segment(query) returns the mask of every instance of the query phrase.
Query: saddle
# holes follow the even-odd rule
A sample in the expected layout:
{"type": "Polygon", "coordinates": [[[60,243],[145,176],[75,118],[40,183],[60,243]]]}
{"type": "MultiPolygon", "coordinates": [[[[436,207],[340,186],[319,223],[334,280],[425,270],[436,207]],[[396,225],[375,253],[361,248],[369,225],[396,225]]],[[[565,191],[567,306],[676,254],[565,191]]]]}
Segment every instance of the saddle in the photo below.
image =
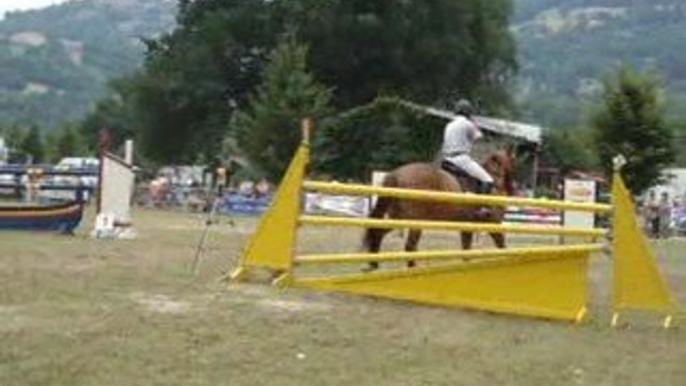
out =
{"type": "Polygon", "coordinates": [[[480,181],[452,163],[446,160],[442,160],[440,165],[442,170],[447,172],[456,179],[462,188],[466,191],[474,193],[478,192],[480,184],[480,181]]]}

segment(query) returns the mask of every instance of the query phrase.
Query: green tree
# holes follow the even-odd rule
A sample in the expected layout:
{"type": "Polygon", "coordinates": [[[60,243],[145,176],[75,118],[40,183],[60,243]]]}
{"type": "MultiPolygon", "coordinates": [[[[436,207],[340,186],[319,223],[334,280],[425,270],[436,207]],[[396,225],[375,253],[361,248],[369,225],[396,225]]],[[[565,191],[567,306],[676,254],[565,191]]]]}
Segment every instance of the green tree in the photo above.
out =
{"type": "Polygon", "coordinates": [[[10,125],[12,126],[5,127],[2,132],[7,146],[11,149],[18,150],[23,142],[26,135],[26,132],[20,126],[14,125],[10,125]]]}
{"type": "MultiPolygon", "coordinates": [[[[679,116],[677,115],[668,120],[668,125],[672,128],[674,135],[673,149],[686,149],[686,116],[679,116]]],[[[677,151],[676,154],[675,165],[679,167],[686,167],[686,152],[682,151],[677,151]]]]}
{"type": "Polygon", "coordinates": [[[362,180],[366,181],[374,170],[388,170],[405,163],[416,161],[427,161],[434,158],[441,145],[443,131],[446,121],[408,107],[398,98],[381,97],[371,103],[347,111],[337,116],[335,121],[318,131],[315,140],[317,156],[313,161],[317,171],[339,178],[362,180]]]}
{"type": "Polygon", "coordinates": [[[205,159],[211,159],[221,151],[221,143],[226,134],[231,114],[237,107],[246,105],[249,94],[259,85],[264,64],[271,49],[275,47],[278,30],[273,29],[272,12],[274,2],[243,0],[199,0],[191,2],[182,2],[177,20],[179,26],[174,32],[159,39],[147,42],[148,50],[143,72],[131,79],[134,86],[132,101],[142,151],[153,160],[160,162],[193,162],[200,156],[205,159]]]}
{"type": "Polygon", "coordinates": [[[78,128],[79,133],[72,133],[77,136],[84,142],[80,145],[85,146],[93,152],[97,152],[100,130],[107,129],[111,136],[113,142],[111,147],[116,148],[123,144],[125,140],[136,138],[136,124],[133,84],[131,78],[124,78],[111,83],[110,86],[114,94],[97,102],[95,109],[81,122],[78,128]]]}
{"type": "Polygon", "coordinates": [[[42,163],[45,159],[45,147],[43,139],[39,127],[34,125],[35,126],[31,126],[28,132],[24,138],[21,144],[20,149],[23,153],[31,157],[33,163],[42,163]]]}
{"type": "Polygon", "coordinates": [[[20,163],[25,161],[22,153],[21,155],[21,147],[27,132],[17,125],[11,125],[3,128],[2,133],[5,143],[9,150],[9,158],[8,162],[13,163],[20,163]]]}
{"type": "Polygon", "coordinates": [[[287,167],[300,140],[301,133],[299,129],[302,117],[311,117],[319,120],[331,112],[330,103],[331,91],[319,84],[307,70],[307,48],[297,43],[293,37],[289,36],[276,48],[270,58],[270,62],[266,70],[265,79],[246,109],[235,114],[232,124],[241,148],[253,163],[263,170],[267,177],[274,181],[279,180],[287,167]]]}
{"type": "Polygon", "coordinates": [[[45,161],[51,163],[55,163],[59,161],[60,157],[57,148],[58,138],[60,135],[61,130],[56,131],[49,131],[44,133],[43,137],[45,152],[45,161]]]}
{"type": "Polygon", "coordinates": [[[634,194],[640,194],[646,189],[660,181],[662,170],[675,160],[675,152],[673,146],[672,132],[665,123],[663,117],[663,108],[658,95],[664,92],[654,76],[636,73],[629,69],[623,69],[605,83],[603,105],[593,118],[593,122],[596,129],[596,138],[601,165],[609,175],[612,169],[612,158],[619,154],[625,156],[628,162],[622,170],[628,187],[634,194]]]}
{"type": "Polygon", "coordinates": [[[143,152],[159,161],[195,160],[202,153],[207,160],[220,151],[220,145],[233,126],[226,125],[236,110],[245,109],[262,78],[269,54],[277,45],[279,36],[292,30],[298,40],[309,47],[308,67],[317,79],[333,90],[333,104],[336,109],[343,110],[370,103],[379,95],[394,95],[429,104],[443,104],[457,95],[471,97],[489,112],[508,106],[506,86],[516,67],[514,43],[509,28],[511,5],[509,0],[463,0],[404,1],[388,0],[294,0],[272,1],[235,0],[197,0],[181,2],[177,29],[172,33],[148,43],[148,52],[143,72],[132,80],[135,85],[132,99],[143,152]]]}
{"type": "Polygon", "coordinates": [[[551,130],[544,133],[541,160],[542,163],[548,166],[559,168],[563,175],[572,170],[582,170],[589,171],[597,168],[598,164],[598,157],[593,146],[592,133],[581,129],[561,129],[557,130],[551,130]]]}
{"type": "Polygon", "coordinates": [[[46,135],[46,149],[47,147],[49,157],[46,157],[52,162],[57,162],[61,159],[67,157],[78,157],[87,155],[88,153],[84,140],[77,127],[66,125],[57,132],[46,135]]]}
{"type": "Polygon", "coordinates": [[[509,104],[505,86],[517,67],[514,41],[509,29],[512,6],[510,0],[463,0],[404,1],[390,0],[298,0],[278,2],[297,27],[299,39],[311,46],[311,70],[326,84],[335,86],[335,105],[343,110],[372,102],[379,94],[394,95],[421,103],[441,104],[458,96],[479,100],[481,107],[490,111],[500,110],[509,104]]]}

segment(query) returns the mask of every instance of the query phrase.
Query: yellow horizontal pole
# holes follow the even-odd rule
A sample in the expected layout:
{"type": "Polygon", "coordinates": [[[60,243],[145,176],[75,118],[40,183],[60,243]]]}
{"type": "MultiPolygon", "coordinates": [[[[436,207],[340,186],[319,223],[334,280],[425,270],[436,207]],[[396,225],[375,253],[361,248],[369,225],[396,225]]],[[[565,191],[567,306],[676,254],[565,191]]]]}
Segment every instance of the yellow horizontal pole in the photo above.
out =
{"type": "Polygon", "coordinates": [[[528,259],[557,258],[568,254],[600,252],[604,249],[604,244],[579,244],[581,245],[559,246],[527,247],[507,249],[463,250],[449,250],[406,252],[354,253],[340,254],[324,254],[299,256],[295,258],[295,263],[301,265],[311,265],[353,263],[378,262],[402,262],[410,260],[422,261],[429,260],[468,259],[476,259],[504,257],[528,259]]]}
{"type": "Polygon", "coordinates": [[[595,212],[609,212],[613,209],[611,205],[601,204],[568,202],[556,200],[538,199],[489,195],[480,195],[469,193],[454,193],[412,189],[392,188],[355,184],[347,184],[311,181],[304,181],[303,186],[306,190],[329,194],[350,195],[374,195],[406,199],[442,202],[454,204],[500,206],[512,206],[546,208],[550,209],[595,212]]]}
{"type": "Polygon", "coordinates": [[[607,233],[607,229],[592,229],[573,227],[516,225],[488,223],[460,222],[436,221],[401,220],[356,218],[313,216],[301,216],[299,222],[304,225],[325,226],[339,226],[393,229],[451,230],[457,231],[478,232],[514,233],[523,234],[552,235],[588,237],[601,237],[607,233]]]}

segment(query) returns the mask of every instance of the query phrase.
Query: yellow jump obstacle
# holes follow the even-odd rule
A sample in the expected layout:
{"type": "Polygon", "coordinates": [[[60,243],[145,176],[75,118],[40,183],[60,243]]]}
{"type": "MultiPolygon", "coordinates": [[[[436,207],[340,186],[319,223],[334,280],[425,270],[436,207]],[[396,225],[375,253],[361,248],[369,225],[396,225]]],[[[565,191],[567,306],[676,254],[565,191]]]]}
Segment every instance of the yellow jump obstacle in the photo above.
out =
{"type": "Polygon", "coordinates": [[[588,261],[593,253],[601,252],[605,246],[596,240],[607,235],[607,229],[586,229],[555,226],[535,226],[453,222],[346,218],[301,215],[302,194],[306,191],[334,194],[387,196],[406,199],[477,205],[504,206],[511,205],[612,214],[612,257],[614,265],[613,312],[613,326],[617,323],[620,311],[631,309],[646,310],[664,314],[664,327],[671,325],[677,306],[657,268],[654,257],[639,227],[630,196],[617,169],[613,178],[612,205],[579,203],[550,200],[438,192],[335,183],[306,181],[305,176],[310,154],[308,132],[306,128],[304,138],[283,180],[270,209],[265,214],[243,253],[239,266],[230,277],[235,281],[248,280],[253,269],[267,269],[276,276],[275,285],[343,292],[446,306],[455,306],[518,315],[581,322],[587,313],[588,261]],[[586,243],[574,245],[523,247],[504,249],[328,254],[295,256],[297,229],[303,225],[435,230],[473,231],[584,237],[586,243]],[[374,261],[383,262],[405,262],[410,261],[437,261],[436,265],[417,268],[338,274],[299,273],[297,267],[309,266],[357,264],[374,261]]]}

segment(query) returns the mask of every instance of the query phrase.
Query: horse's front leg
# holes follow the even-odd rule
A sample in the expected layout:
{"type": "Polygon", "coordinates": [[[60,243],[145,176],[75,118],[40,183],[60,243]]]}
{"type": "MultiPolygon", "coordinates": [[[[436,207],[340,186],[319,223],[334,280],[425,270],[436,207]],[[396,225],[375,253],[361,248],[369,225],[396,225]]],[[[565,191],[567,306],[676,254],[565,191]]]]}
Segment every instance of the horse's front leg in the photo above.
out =
{"type": "MultiPolygon", "coordinates": [[[[409,252],[413,252],[417,251],[418,246],[422,233],[422,231],[418,229],[413,229],[409,231],[405,246],[405,251],[409,252]]],[[[408,260],[407,264],[408,268],[413,268],[416,264],[414,260],[408,260]]]]}
{"type": "Polygon", "coordinates": [[[506,247],[505,236],[503,233],[491,232],[490,235],[493,241],[497,248],[503,249],[506,247]]]}
{"type": "Polygon", "coordinates": [[[463,250],[467,250],[471,249],[473,240],[473,232],[461,232],[461,238],[462,248],[463,250]]]}

